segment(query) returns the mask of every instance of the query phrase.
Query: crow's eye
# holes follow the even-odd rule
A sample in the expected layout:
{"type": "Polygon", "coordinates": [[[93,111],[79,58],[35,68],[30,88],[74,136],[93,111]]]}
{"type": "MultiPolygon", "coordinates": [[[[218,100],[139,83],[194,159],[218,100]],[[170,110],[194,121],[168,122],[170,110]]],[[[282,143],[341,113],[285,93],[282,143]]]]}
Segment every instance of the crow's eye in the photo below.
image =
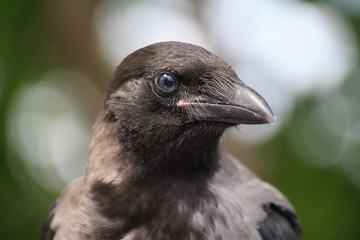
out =
{"type": "Polygon", "coordinates": [[[169,74],[163,73],[156,78],[156,85],[163,91],[167,92],[171,92],[175,90],[177,86],[177,82],[175,78],[169,74]]]}

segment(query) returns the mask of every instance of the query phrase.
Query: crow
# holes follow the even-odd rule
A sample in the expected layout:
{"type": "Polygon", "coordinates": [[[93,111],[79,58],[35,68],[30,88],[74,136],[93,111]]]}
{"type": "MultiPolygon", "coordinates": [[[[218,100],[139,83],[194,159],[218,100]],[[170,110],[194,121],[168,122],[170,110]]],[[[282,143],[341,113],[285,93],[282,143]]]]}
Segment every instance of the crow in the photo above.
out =
{"type": "Polygon", "coordinates": [[[108,240],[222,240],[230,240],[235,239],[248,240],[293,240],[300,239],[301,230],[292,206],[280,192],[270,185],[262,181],[230,155],[225,152],[219,142],[222,135],[226,129],[241,124],[262,124],[274,122],[274,115],[265,100],[257,93],[242,82],[229,64],[214,54],[201,47],[181,42],[161,42],[144,47],[127,56],[116,69],[104,96],[103,108],[93,128],[93,136],[90,144],[85,176],[69,185],[52,207],[43,227],[41,239],[71,240],[75,239],[108,240]]]}

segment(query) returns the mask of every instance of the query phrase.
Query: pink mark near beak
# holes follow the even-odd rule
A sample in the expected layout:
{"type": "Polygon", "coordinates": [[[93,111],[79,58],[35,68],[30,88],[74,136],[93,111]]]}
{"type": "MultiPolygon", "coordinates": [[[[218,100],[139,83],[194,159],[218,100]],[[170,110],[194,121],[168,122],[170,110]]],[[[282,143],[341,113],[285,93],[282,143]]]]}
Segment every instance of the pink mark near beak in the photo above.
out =
{"type": "Polygon", "coordinates": [[[187,107],[191,106],[191,103],[186,102],[182,100],[180,100],[177,104],[177,106],[181,108],[182,107],[187,107]]]}

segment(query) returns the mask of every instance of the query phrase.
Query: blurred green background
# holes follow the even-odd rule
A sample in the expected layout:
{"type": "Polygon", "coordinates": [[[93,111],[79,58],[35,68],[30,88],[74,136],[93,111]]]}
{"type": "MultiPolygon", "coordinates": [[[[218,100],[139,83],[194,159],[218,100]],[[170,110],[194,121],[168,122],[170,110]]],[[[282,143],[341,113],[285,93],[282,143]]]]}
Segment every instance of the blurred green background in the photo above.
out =
{"type": "Polygon", "coordinates": [[[157,41],[172,40],[185,41],[204,46],[230,62],[243,80],[261,93],[274,109],[277,119],[277,125],[245,127],[227,132],[223,140],[225,147],[264,179],[270,182],[287,195],[297,210],[303,230],[303,239],[359,239],[360,208],[360,78],[358,54],[360,47],[360,0],[303,1],[267,0],[260,1],[240,0],[214,1],[210,0],[174,1],[158,0],[150,1],[32,0],[0,0],[0,229],[0,239],[38,239],[42,223],[48,212],[49,207],[67,184],[83,174],[87,148],[91,135],[91,127],[100,109],[102,94],[114,68],[122,58],[136,49],[157,41]]]}

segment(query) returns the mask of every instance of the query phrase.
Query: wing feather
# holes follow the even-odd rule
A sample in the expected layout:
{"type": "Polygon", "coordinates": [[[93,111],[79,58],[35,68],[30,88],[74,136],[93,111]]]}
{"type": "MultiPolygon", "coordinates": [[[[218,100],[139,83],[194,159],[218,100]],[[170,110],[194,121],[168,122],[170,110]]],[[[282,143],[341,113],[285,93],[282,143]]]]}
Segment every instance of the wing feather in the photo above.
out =
{"type": "Polygon", "coordinates": [[[267,213],[267,217],[259,224],[259,231],[263,239],[264,240],[299,240],[301,237],[301,230],[299,225],[298,220],[294,212],[287,208],[283,206],[272,203],[263,205],[263,210],[267,213]]]}
{"type": "Polygon", "coordinates": [[[55,209],[57,205],[57,202],[56,202],[52,204],[50,208],[50,211],[43,225],[41,235],[40,240],[52,240],[54,237],[56,230],[57,229],[52,229],[50,225],[55,213],[55,209]]]}

